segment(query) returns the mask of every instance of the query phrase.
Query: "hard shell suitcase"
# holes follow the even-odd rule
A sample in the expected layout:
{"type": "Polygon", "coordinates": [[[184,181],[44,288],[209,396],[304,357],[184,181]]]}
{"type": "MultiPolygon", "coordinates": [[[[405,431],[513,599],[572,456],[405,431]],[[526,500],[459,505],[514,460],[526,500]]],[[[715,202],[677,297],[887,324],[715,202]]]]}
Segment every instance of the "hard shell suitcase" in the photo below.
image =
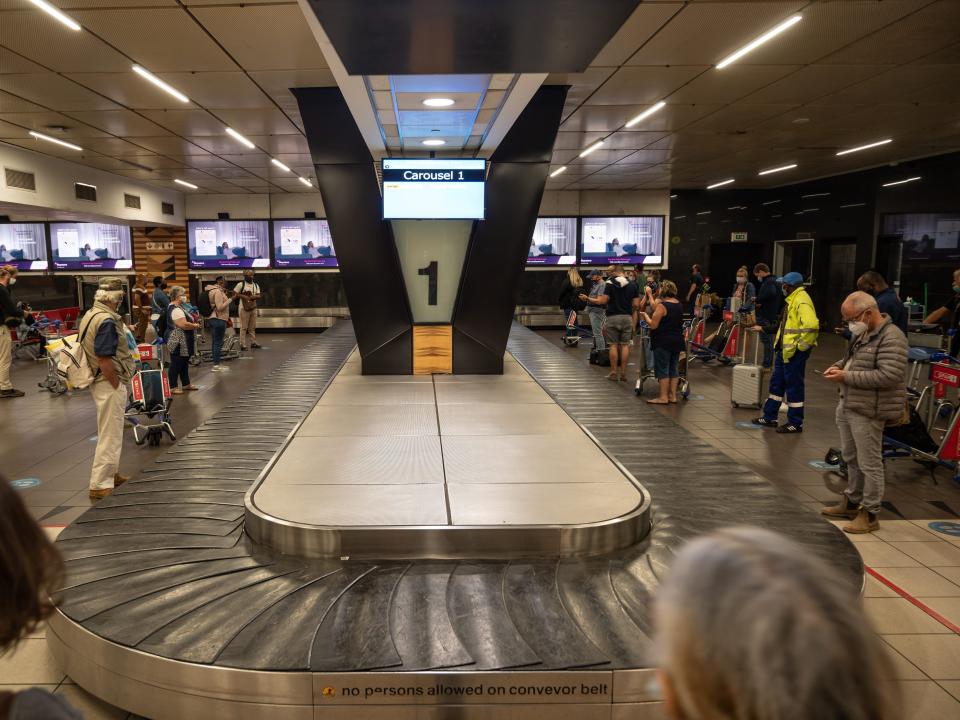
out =
{"type": "Polygon", "coordinates": [[[758,362],[760,343],[755,331],[749,334],[754,343],[754,355],[752,364],[743,364],[735,365],[732,370],[731,402],[734,407],[762,407],[764,403],[764,393],[768,374],[758,362]]]}

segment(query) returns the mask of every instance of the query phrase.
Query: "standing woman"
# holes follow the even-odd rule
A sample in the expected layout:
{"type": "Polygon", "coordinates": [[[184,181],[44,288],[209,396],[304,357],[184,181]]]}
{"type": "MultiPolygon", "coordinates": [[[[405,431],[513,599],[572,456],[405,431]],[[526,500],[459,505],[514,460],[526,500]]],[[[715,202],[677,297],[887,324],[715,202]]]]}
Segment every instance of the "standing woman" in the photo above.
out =
{"type": "Polygon", "coordinates": [[[683,306],[677,298],[677,287],[672,281],[663,280],[658,287],[657,298],[652,313],[642,312],[641,317],[649,326],[651,330],[650,340],[653,353],[655,374],[659,384],[659,398],[647,400],[651,404],[677,403],[677,394],[679,382],[679,364],[680,354],[684,350],[683,323],[683,306]]]}
{"type": "Polygon", "coordinates": [[[183,306],[186,298],[186,290],[181,286],[174,286],[170,291],[170,303],[167,322],[168,333],[166,341],[170,351],[170,366],[168,372],[168,378],[173,394],[182,394],[184,390],[192,391],[199,389],[190,383],[189,372],[189,359],[194,351],[195,331],[200,325],[190,320],[183,306]],[[183,389],[177,387],[178,378],[183,389]]]}
{"type": "Polygon", "coordinates": [[[132,287],[133,302],[135,313],[133,318],[136,322],[134,333],[136,339],[139,344],[145,342],[146,333],[146,329],[150,319],[151,311],[151,296],[146,286],[147,278],[146,274],[142,273],[136,276],[136,280],[133,289],[132,287]]]}
{"type": "Polygon", "coordinates": [[[568,328],[567,323],[571,311],[582,309],[584,306],[579,297],[583,287],[583,280],[579,272],[574,266],[568,270],[567,275],[564,279],[558,301],[559,306],[563,312],[565,332],[563,337],[568,337],[576,334],[576,330],[568,328]]]}

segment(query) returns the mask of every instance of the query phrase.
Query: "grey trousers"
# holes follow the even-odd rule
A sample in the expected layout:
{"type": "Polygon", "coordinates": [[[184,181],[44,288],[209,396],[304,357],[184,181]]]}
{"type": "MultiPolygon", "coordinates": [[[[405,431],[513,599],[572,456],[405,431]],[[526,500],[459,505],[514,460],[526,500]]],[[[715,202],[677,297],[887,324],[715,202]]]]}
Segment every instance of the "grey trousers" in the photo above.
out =
{"type": "Polygon", "coordinates": [[[590,320],[593,337],[594,345],[598,350],[602,350],[606,348],[606,344],[602,329],[605,318],[605,313],[597,312],[588,312],[588,316],[590,320]]]}
{"type": "Polygon", "coordinates": [[[880,511],[884,492],[884,467],[882,457],[882,435],[885,424],[883,420],[871,418],[845,409],[842,399],[836,410],[836,423],[840,432],[843,459],[847,465],[848,487],[845,492],[851,503],[861,505],[874,515],[880,511]]]}

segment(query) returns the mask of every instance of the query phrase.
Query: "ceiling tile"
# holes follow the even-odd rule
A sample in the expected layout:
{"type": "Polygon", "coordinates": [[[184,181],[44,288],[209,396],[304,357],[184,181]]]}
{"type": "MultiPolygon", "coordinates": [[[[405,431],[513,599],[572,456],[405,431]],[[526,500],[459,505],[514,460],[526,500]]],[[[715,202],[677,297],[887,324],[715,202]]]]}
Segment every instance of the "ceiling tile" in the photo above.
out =
{"type": "Polygon", "coordinates": [[[562,162],[570,166],[589,165],[600,164],[605,165],[616,162],[632,154],[633,150],[611,150],[601,149],[590,153],[587,157],[581,158],[576,150],[558,153],[558,156],[563,158],[562,162]]]}
{"type": "Polygon", "coordinates": [[[84,110],[104,110],[119,109],[116,104],[64,77],[52,73],[0,74],[0,89],[47,107],[55,108],[59,111],[84,110]]]}
{"type": "Polygon", "coordinates": [[[554,150],[579,150],[604,137],[604,132],[599,132],[589,133],[560,131],[557,135],[554,145],[554,150]]]}
{"type": "Polygon", "coordinates": [[[757,105],[740,103],[727,106],[696,121],[688,127],[695,132],[727,130],[732,133],[742,132],[746,129],[759,124],[772,117],[786,113],[796,107],[792,105],[757,105]]]}
{"type": "Polygon", "coordinates": [[[85,125],[64,115],[51,112],[41,112],[37,113],[0,113],[0,118],[10,123],[27,128],[21,132],[25,135],[29,129],[41,132],[65,139],[75,139],[95,137],[106,137],[107,133],[85,125]],[[66,128],[66,131],[58,131],[57,128],[66,128]]]}
{"type": "Polygon", "coordinates": [[[503,73],[499,74],[493,74],[489,82],[489,89],[494,90],[505,90],[509,88],[514,78],[514,74],[508,73],[503,73]]]}
{"type": "MultiPolygon", "coordinates": [[[[435,92],[421,93],[399,92],[396,95],[398,110],[417,110],[422,111],[428,109],[422,102],[428,98],[441,96],[455,101],[453,105],[441,109],[429,108],[431,112],[458,111],[474,111],[480,101],[480,93],[435,92]]],[[[387,107],[392,107],[392,101],[387,107]]]]}
{"type": "MultiPolygon", "coordinates": [[[[598,131],[604,130],[609,131],[617,130],[642,110],[643,106],[584,106],[564,121],[561,127],[565,130],[598,131]]],[[[720,108],[718,104],[688,105],[678,105],[668,104],[665,108],[643,121],[643,131],[675,130],[681,128],[699,118],[720,108]]]]}
{"type": "Polygon", "coordinates": [[[621,105],[632,104],[636,105],[651,104],[663,99],[706,70],[707,66],[684,67],[625,67],[618,70],[585,102],[589,105],[621,105]]]}
{"type": "Polygon", "coordinates": [[[154,123],[129,110],[112,110],[108,111],[75,111],[70,113],[72,117],[118,137],[149,137],[163,134],[163,129],[154,123]]]}
{"type": "Polygon", "coordinates": [[[321,87],[336,87],[336,82],[331,71],[326,69],[287,69],[285,70],[255,71],[248,73],[254,82],[262,88],[267,94],[276,99],[284,99],[292,102],[296,108],[296,101],[289,89],[294,88],[321,87]]]}
{"type": "Polygon", "coordinates": [[[157,73],[161,78],[175,87],[197,104],[208,109],[226,109],[261,108],[271,104],[263,92],[243,72],[199,72],[197,73],[157,73]]]}
{"type": "MultiPolygon", "coordinates": [[[[20,73],[18,74],[42,72],[45,71],[43,67],[3,47],[0,47],[0,74],[20,73]]],[[[0,22],[4,17],[0,15],[0,22]]]]}
{"type": "Polygon", "coordinates": [[[864,66],[810,65],[766,87],[759,89],[745,99],[751,103],[776,103],[799,104],[811,102],[822,96],[839,91],[871,77],[881,74],[894,66],[864,66]]]}
{"type": "Polygon", "coordinates": [[[789,65],[758,66],[754,65],[734,65],[721,71],[711,70],[696,78],[670,96],[670,102],[689,103],[727,103],[736,101],[799,70],[801,66],[789,65]]]}
{"type": "Polygon", "coordinates": [[[935,84],[946,83],[948,95],[931,98],[942,100],[960,99],[960,66],[946,65],[906,65],[880,73],[876,73],[861,82],[829,95],[818,98],[813,104],[818,105],[859,105],[872,104],[881,101],[891,103],[913,103],[923,96],[923,90],[935,84]],[[893,88],[897,90],[893,93],[889,92],[893,88]]]}
{"type": "Polygon", "coordinates": [[[78,84],[109,98],[119,104],[134,109],[180,109],[188,106],[149,83],[131,71],[118,73],[69,73],[67,76],[78,84]]]}
{"type": "Polygon", "coordinates": [[[590,64],[596,66],[619,66],[626,61],[683,7],[683,2],[668,2],[659,4],[641,3],[590,64]]]}
{"type": "Polygon", "coordinates": [[[46,14],[31,9],[22,11],[7,11],[0,14],[0,44],[7,48],[41,64],[47,68],[58,72],[73,71],[118,71],[129,69],[130,63],[125,57],[90,33],[70,30],[60,23],[51,20],[46,14]]]}
{"type": "Polygon", "coordinates": [[[138,137],[133,140],[137,145],[147,149],[144,154],[154,153],[172,156],[193,155],[202,155],[207,154],[205,150],[190,142],[182,138],[168,135],[153,137],[138,137]]]}
{"type": "Polygon", "coordinates": [[[184,136],[216,136],[224,134],[224,123],[203,110],[197,109],[187,110],[149,110],[142,112],[144,116],[173,133],[184,136]]]}
{"type": "Polygon", "coordinates": [[[247,136],[258,135],[277,135],[300,134],[299,129],[291,123],[283,112],[272,107],[268,107],[257,110],[218,110],[217,115],[228,125],[239,132],[247,136]]]}
{"type": "Polygon", "coordinates": [[[5,92],[0,91],[0,113],[7,113],[42,112],[46,110],[41,106],[5,92]]]}

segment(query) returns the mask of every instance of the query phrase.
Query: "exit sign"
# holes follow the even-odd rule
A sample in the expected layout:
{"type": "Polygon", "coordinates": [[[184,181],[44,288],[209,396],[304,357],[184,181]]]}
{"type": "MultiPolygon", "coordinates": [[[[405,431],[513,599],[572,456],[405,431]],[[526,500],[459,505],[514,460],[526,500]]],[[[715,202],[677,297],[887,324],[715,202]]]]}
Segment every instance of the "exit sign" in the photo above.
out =
{"type": "Polygon", "coordinates": [[[747,242],[747,232],[731,232],[731,242],[747,242]]]}

